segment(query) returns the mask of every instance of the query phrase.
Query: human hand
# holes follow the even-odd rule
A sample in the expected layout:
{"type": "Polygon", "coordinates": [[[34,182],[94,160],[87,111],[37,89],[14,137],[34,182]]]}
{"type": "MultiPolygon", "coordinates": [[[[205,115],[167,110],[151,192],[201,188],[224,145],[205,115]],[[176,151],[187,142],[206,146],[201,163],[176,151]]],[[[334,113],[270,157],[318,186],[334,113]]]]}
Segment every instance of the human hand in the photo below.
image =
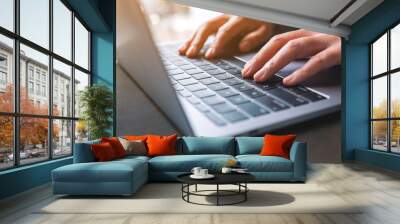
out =
{"type": "Polygon", "coordinates": [[[267,41],[271,36],[273,27],[271,24],[247,18],[235,16],[222,15],[208,21],[197,30],[190,39],[185,42],[179,49],[179,53],[188,57],[194,57],[198,56],[202,48],[207,40],[211,35],[216,34],[216,37],[212,44],[206,52],[205,57],[209,59],[225,55],[233,54],[232,49],[236,50],[238,49],[241,53],[245,53],[255,49],[267,41]]]}
{"type": "Polygon", "coordinates": [[[300,29],[298,30],[277,35],[271,38],[255,56],[247,63],[242,71],[243,77],[248,78],[253,77],[255,81],[260,82],[265,81],[285,66],[295,59],[310,58],[303,66],[285,78],[283,80],[283,84],[289,86],[297,85],[321,71],[328,68],[341,63],[341,41],[340,37],[300,29]]]}

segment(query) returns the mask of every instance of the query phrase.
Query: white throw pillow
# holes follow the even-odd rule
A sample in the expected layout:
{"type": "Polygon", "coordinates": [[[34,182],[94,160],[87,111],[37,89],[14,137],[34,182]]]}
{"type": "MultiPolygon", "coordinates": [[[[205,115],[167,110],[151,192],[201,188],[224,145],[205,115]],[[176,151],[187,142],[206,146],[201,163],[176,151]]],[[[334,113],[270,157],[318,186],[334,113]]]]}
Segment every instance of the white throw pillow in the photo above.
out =
{"type": "Polygon", "coordinates": [[[123,138],[118,137],[119,140],[125,150],[127,154],[127,155],[131,155],[146,156],[147,154],[147,150],[145,145],[143,141],[139,140],[135,140],[131,141],[123,138]]]}

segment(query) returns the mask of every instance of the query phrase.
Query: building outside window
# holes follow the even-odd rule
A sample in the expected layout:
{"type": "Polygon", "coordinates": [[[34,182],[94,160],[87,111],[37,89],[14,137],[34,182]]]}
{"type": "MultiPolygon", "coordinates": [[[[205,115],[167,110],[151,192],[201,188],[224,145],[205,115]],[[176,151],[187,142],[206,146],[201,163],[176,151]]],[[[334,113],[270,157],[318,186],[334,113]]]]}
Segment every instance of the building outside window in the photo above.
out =
{"type": "Polygon", "coordinates": [[[400,66],[400,23],[385,32],[370,44],[371,65],[370,84],[371,106],[371,119],[370,123],[371,127],[371,149],[395,153],[400,153],[400,66]]]}
{"type": "MultiPolygon", "coordinates": [[[[0,170],[6,169],[72,155],[74,141],[87,140],[86,127],[83,122],[79,122],[79,114],[70,106],[79,102],[79,92],[91,83],[85,80],[90,80],[90,32],[82,21],[76,17],[75,12],[62,0],[37,0],[33,1],[21,0],[16,15],[14,9],[10,13],[20,22],[15,30],[4,27],[8,32],[0,30],[0,121],[2,125],[0,132],[0,170]],[[19,88],[15,88],[14,76],[14,53],[20,58],[17,77],[20,84],[19,88]],[[14,95],[15,90],[20,91],[19,98],[15,100],[14,95]],[[81,88],[66,88],[66,86],[78,86],[81,88]],[[19,111],[14,111],[14,105],[18,105],[19,111]],[[50,79],[54,81],[50,90],[50,79]],[[56,100],[62,95],[62,102],[56,100]],[[2,82],[8,87],[1,88],[2,82]],[[17,43],[19,51],[15,51],[17,43]],[[78,78],[75,77],[75,73],[79,73],[78,78]],[[53,105],[50,105],[51,99],[53,99],[53,105]],[[53,42],[53,47],[48,43],[53,42]],[[48,27],[53,24],[52,29],[48,27]]],[[[10,6],[2,9],[12,9],[16,4],[12,1],[7,1],[10,6]]]]}

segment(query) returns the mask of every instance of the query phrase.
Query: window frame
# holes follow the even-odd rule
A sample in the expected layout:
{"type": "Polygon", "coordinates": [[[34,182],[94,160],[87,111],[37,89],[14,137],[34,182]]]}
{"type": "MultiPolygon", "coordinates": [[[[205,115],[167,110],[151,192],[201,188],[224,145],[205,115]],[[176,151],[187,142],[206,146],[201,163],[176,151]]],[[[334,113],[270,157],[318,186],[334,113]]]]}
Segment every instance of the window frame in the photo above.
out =
{"type": "Polygon", "coordinates": [[[392,76],[399,72],[400,72],[400,67],[391,69],[391,33],[392,29],[400,25],[400,21],[397,21],[380,34],[368,44],[369,50],[369,79],[368,77],[369,85],[369,148],[370,150],[383,152],[395,154],[400,154],[400,152],[396,152],[392,151],[392,139],[391,133],[392,125],[392,121],[400,121],[400,117],[392,117],[392,114],[391,83],[392,76]],[[387,93],[386,92],[387,102],[386,108],[387,112],[385,118],[373,118],[373,82],[374,80],[382,77],[386,77],[387,93]],[[386,51],[387,59],[386,71],[382,73],[374,75],[373,72],[373,44],[383,36],[386,34],[387,36],[387,53],[386,51]],[[372,123],[377,121],[386,121],[386,133],[387,136],[386,141],[386,149],[385,151],[374,148],[373,124],[372,123]]]}
{"type": "MultiPolygon", "coordinates": [[[[13,40],[13,55],[12,73],[14,81],[13,112],[4,112],[0,111],[0,116],[8,117],[12,117],[13,121],[13,166],[10,167],[0,168],[0,172],[6,170],[14,169],[20,167],[27,166],[56,159],[56,160],[72,156],[74,151],[75,135],[75,130],[76,122],[80,118],[75,116],[75,108],[71,107],[71,116],[59,116],[53,115],[53,59],[63,63],[71,67],[71,90],[72,94],[71,105],[74,105],[76,96],[74,87],[75,79],[75,69],[76,69],[88,75],[89,81],[88,86],[92,86],[92,79],[91,64],[92,66],[91,56],[92,42],[91,44],[92,31],[83,20],[72,8],[65,0],[59,0],[67,9],[71,11],[71,16],[70,20],[72,29],[71,32],[71,59],[68,59],[54,52],[53,39],[53,20],[53,0],[49,0],[49,45],[48,49],[27,39],[20,35],[20,0],[13,0],[14,19],[14,30],[12,31],[0,26],[0,34],[13,40]],[[48,65],[48,84],[46,89],[48,98],[48,113],[45,115],[21,113],[20,108],[20,45],[22,44],[48,56],[49,60],[48,65]],[[43,118],[47,119],[48,125],[47,147],[48,153],[47,157],[40,161],[31,163],[21,164],[20,157],[19,143],[20,139],[20,119],[25,117],[30,118],[43,118]],[[62,120],[71,121],[72,128],[71,139],[71,153],[67,155],[57,156],[52,155],[54,151],[53,140],[53,121],[62,120]],[[89,67],[86,69],[75,63],[75,18],[81,23],[88,32],[89,37],[88,44],[88,55],[89,67]]],[[[36,80],[36,70],[33,70],[34,80],[36,80]]],[[[27,80],[31,79],[28,72],[26,75],[27,80]]],[[[41,83],[41,78],[38,82],[41,83]]]]}

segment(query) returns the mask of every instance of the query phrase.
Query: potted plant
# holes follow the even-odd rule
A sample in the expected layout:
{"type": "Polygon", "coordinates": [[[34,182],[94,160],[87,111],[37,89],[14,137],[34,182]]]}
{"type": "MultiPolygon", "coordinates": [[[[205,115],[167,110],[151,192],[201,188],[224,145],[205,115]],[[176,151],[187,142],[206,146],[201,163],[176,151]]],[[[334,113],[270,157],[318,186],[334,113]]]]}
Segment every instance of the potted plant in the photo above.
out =
{"type": "Polygon", "coordinates": [[[111,118],[113,113],[112,109],[113,107],[113,100],[112,93],[109,88],[104,85],[100,84],[96,84],[91,86],[86,87],[80,94],[80,98],[79,105],[81,107],[82,111],[81,117],[83,121],[79,124],[84,124],[87,128],[87,132],[89,140],[97,139],[102,137],[106,137],[110,135],[108,131],[112,124],[111,118]]]}

